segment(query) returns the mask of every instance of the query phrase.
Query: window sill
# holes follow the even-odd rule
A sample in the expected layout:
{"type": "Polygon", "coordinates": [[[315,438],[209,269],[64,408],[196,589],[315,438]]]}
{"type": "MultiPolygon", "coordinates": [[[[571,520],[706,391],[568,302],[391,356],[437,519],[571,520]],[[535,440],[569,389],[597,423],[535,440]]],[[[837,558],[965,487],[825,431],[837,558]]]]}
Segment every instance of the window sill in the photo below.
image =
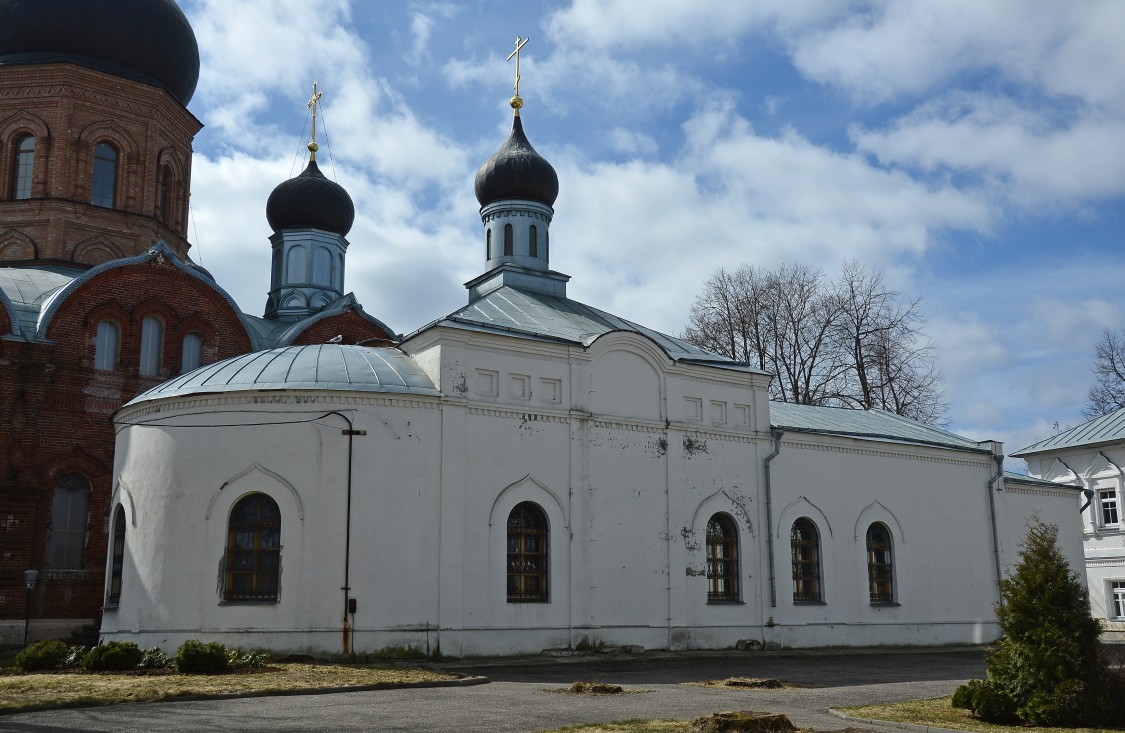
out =
{"type": "Polygon", "coordinates": [[[530,604],[547,605],[551,601],[547,600],[517,599],[508,599],[506,603],[516,605],[523,605],[530,604]]]}
{"type": "Polygon", "coordinates": [[[271,600],[262,599],[264,600],[222,600],[217,604],[220,606],[266,606],[279,605],[279,600],[275,599],[271,600]]]}
{"type": "Polygon", "coordinates": [[[119,609],[119,604],[108,604],[104,605],[101,609],[103,611],[115,611],[119,609]]]}
{"type": "Polygon", "coordinates": [[[794,606],[827,606],[828,604],[823,601],[796,601],[792,601],[794,606]]]}
{"type": "Polygon", "coordinates": [[[707,599],[707,605],[724,606],[741,606],[746,605],[744,601],[736,599],[727,599],[723,600],[713,599],[707,599]]]}
{"type": "Polygon", "coordinates": [[[870,601],[870,606],[874,608],[885,607],[901,607],[901,603],[893,601],[870,601]]]}

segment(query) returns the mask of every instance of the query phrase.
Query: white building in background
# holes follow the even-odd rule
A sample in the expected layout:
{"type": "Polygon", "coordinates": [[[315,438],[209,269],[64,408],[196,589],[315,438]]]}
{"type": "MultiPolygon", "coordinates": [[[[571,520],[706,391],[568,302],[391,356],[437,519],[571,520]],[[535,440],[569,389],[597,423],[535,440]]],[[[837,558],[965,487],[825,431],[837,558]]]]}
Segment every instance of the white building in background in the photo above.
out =
{"type": "Polygon", "coordinates": [[[1123,502],[1123,468],[1125,464],[1125,408],[1092,420],[1021,450],[1012,455],[1026,459],[1030,476],[1082,489],[1083,494],[1082,516],[1085,569],[1093,616],[1104,620],[1107,630],[1125,632],[1125,506],[1123,502]]]}
{"type": "Polygon", "coordinates": [[[567,276],[549,269],[549,231],[558,184],[554,171],[524,137],[517,99],[512,135],[478,173],[476,189],[485,231],[486,272],[469,283],[469,305],[407,337],[395,348],[331,344],[277,348],[209,365],[144,393],[119,411],[103,638],[173,648],[189,637],[267,649],[330,652],[405,647],[451,655],[508,654],[598,644],[677,649],[729,647],[744,639],[771,646],[980,643],[996,638],[996,577],[1012,565],[1030,515],[1058,524],[1064,551],[1081,568],[1081,536],[1074,488],[1003,474],[1001,445],[971,441],[888,413],[769,403],[769,375],[566,298],[567,276]]]}

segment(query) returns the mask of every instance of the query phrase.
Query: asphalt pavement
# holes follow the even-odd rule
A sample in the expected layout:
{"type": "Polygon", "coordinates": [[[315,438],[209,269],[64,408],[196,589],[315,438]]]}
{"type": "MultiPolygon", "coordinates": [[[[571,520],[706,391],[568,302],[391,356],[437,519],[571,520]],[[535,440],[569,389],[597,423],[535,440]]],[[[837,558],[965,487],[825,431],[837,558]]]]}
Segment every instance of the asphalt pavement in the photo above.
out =
{"type": "Polygon", "coordinates": [[[534,658],[451,661],[432,666],[461,674],[486,676],[491,682],[483,685],[138,704],[42,712],[0,717],[0,731],[6,733],[133,732],[186,733],[263,730],[279,733],[314,731],[491,733],[495,731],[533,732],[567,725],[641,718],[688,719],[723,710],[753,710],[783,712],[799,727],[824,731],[867,727],[833,717],[828,708],[947,695],[967,679],[984,675],[983,651],[977,648],[950,650],[889,650],[784,652],[697,652],[551,658],[534,658]],[[795,686],[778,690],[742,690],[707,688],[683,683],[736,676],[776,678],[795,686]],[[563,695],[559,690],[574,681],[595,681],[623,685],[629,694],[598,696],[563,695]]]}

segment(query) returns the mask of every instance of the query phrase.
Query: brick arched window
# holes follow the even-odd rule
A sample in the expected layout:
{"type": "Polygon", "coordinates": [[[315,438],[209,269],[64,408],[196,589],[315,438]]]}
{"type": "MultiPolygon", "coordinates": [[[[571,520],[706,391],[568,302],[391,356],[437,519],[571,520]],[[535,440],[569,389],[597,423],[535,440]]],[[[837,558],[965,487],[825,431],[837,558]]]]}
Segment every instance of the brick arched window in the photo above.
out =
{"type": "Polygon", "coordinates": [[[115,194],[117,178],[118,152],[114,146],[107,142],[99,142],[94,149],[94,157],[91,193],[91,203],[98,206],[109,208],[115,208],[115,194]]]}
{"type": "Polygon", "coordinates": [[[182,354],[181,373],[185,373],[201,366],[202,362],[202,356],[203,336],[198,332],[193,331],[186,334],[183,339],[182,346],[182,354]]]}
{"type": "Polygon", "coordinates": [[[869,590],[870,602],[874,604],[894,604],[893,551],[891,533],[885,524],[877,522],[869,526],[866,535],[866,545],[868,565],[869,590]]]}
{"type": "Polygon", "coordinates": [[[118,365],[120,338],[120,327],[112,321],[104,320],[98,322],[96,332],[95,355],[95,369],[105,371],[115,371],[118,365]]]}
{"type": "Polygon", "coordinates": [[[16,141],[13,165],[12,190],[12,200],[31,199],[35,148],[35,137],[31,135],[26,135],[21,137],[16,141]]]}
{"type": "Polygon", "coordinates": [[[739,601],[738,534],[734,521],[727,514],[719,513],[711,517],[706,526],[706,575],[708,582],[707,601],[712,602],[739,601]]]}
{"type": "Polygon", "coordinates": [[[124,552],[125,548],[126,516],[122,506],[118,505],[113,516],[111,546],[111,564],[107,592],[107,605],[115,606],[119,603],[121,596],[124,552]]]}
{"type": "Polygon", "coordinates": [[[91,486],[85,477],[76,473],[70,473],[59,478],[55,484],[52,501],[47,561],[47,567],[51,569],[74,570],[83,569],[91,486]]]}
{"type": "Polygon", "coordinates": [[[255,493],[242,498],[234,506],[229,517],[224,596],[223,601],[277,601],[279,588],[281,515],[277,503],[265,494],[255,493]]]}
{"type": "Polygon", "coordinates": [[[141,344],[139,370],[141,375],[148,376],[159,376],[161,371],[163,352],[163,341],[164,327],[160,319],[154,316],[146,316],[142,322],[141,344]]]}
{"type": "Polygon", "coordinates": [[[173,206],[175,183],[170,165],[162,165],[160,168],[157,201],[157,216],[166,226],[173,226],[173,206]]]}
{"type": "Polygon", "coordinates": [[[534,602],[547,602],[549,598],[548,547],[549,541],[549,529],[545,515],[537,505],[531,502],[522,502],[512,509],[507,519],[507,601],[511,603],[534,602]]]}
{"type": "Polygon", "coordinates": [[[795,603],[818,603],[823,601],[819,536],[815,525],[810,519],[803,517],[794,522],[791,532],[792,566],[794,590],[793,599],[795,603]]]}

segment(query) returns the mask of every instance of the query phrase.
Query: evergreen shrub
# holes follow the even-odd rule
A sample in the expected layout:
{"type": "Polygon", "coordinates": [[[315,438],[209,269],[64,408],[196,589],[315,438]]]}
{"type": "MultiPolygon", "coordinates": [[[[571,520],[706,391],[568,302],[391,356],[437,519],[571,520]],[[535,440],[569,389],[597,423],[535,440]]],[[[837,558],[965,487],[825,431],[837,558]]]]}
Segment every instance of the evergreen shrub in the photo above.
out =
{"type": "Polygon", "coordinates": [[[57,640],[44,640],[32,644],[28,646],[16,656],[15,661],[16,665],[25,671],[36,671],[59,668],[63,665],[67,655],[67,646],[64,642],[57,640]]]}
{"type": "Polygon", "coordinates": [[[229,672],[230,666],[227,651],[224,645],[219,642],[204,643],[197,640],[189,640],[181,644],[174,659],[176,665],[180,672],[187,674],[219,674],[229,672]]]}
{"type": "Polygon", "coordinates": [[[145,650],[139,666],[143,668],[163,668],[170,666],[170,660],[164,651],[158,647],[155,647],[145,650]]]}
{"type": "Polygon", "coordinates": [[[137,644],[130,642],[123,642],[111,641],[106,644],[92,647],[83,659],[82,666],[89,671],[123,671],[135,669],[142,660],[144,653],[137,644]]]}

